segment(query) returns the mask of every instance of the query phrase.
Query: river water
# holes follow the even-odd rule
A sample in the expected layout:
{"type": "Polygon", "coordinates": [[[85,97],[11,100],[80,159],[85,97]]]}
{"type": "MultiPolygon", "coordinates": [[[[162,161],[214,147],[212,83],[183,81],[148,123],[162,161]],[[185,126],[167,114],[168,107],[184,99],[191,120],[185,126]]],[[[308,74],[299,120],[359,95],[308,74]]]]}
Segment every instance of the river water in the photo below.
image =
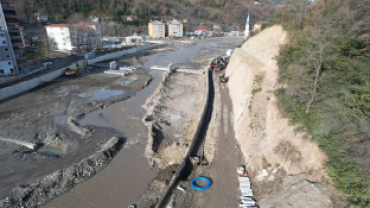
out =
{"type": "MultiPolygon", "coordinates": [[[[94,177],[78,185],[70,191],[48,203],[43,207],[102,207],[106,208],[127,207],[139,199],[140,195],[144,193],[147,185],[157,174],[157,169],[150,169],[147,160],[144,155],[147,138],[147,130],[141,120],[145,113],[142,107],[149,96],[151,96],[162,80],[164,72],[154,71],[148,71],[153,78],[149,85],[127,100],[116,103],[102,110],[97,111],[87,115],[84,119],[80,121],[80,125],[88,125],[112,128],[121,133],[126,139],[126,145],[116,156],[108,166],[94,177]]],[[[178,51],[165,52],[143,57],[140,59],[143,63],[143,68],[149,70],[152,65],[166,66],[170,63],[191,63],[195,53],[205,48],[212,48],[211,43],[203,43],[199,44],[177,50],[178,51]]]]}

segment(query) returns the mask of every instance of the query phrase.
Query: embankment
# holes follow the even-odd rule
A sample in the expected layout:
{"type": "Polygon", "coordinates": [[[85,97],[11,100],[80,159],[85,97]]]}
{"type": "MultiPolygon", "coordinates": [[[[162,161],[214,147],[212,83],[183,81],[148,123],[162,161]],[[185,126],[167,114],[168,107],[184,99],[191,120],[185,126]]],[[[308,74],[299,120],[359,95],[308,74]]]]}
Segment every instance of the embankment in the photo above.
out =
{"type": "Polygon", "coordinates": [[[273,91],[279,87],[278,78],[278,68],[277,63],[274,57],[278,55],[279,45],[284,44],[288,41],[287,34],[281,27],[276,25],[263,31],[259,34],[251,38],[243,45],[241,49],[236,49],[225,72],[229,80],[228,84],[232,101],[234,113],[234,122],[235,136],[241,146],[241,149],[246,159],[246,167],[252,179],[256,199],[258,200],[281,189],[283,176],[305,172],[311,175],[309,180],[320,181],[326,178],[323,169],[326,159],[325,155],[320,151],[318,145],[312,142],[308,139],[304,139],[305,133],[296,133],[294,126],[289,125],[289,121],[281,116],[276,104],[276,98],[273,91]],[[261,175],[261,169],[268,169],[269,175],[261,175]],[[274,187],[269,187],[269,183],[274,184],[274,187]]]}
{"type": "MultiPolygon", "coordinates": [[[[3,100],[27,91],[36,87],[46,82],[52,81],[58,77],[63,74],[66,68],[74,68],[76,65],[76,63],[71,64],[71,65],[40,76],[33,79],[0,89],[0,100],[3,100]]],[[[122,56],[136,53],[157,48],[166,46],[166,43],[160,43],[162,44],[152,45],[136,48],[111,53],[88,60],[88,64],[93,64],[95,63],[112,59],[122,56]]]]}

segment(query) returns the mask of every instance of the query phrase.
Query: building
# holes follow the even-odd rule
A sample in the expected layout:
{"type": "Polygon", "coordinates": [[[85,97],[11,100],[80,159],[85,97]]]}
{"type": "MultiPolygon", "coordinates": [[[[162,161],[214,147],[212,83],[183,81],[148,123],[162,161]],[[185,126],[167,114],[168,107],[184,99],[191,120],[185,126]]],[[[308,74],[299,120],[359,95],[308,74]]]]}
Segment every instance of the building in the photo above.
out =
{"type": "Polygon", "coordinates": [[[53,24],[45,26],[48,38],[51,43],[51,49],[56,50],[67,50],[69,51],[79,49],[86,49],[101,48],[102,46],[101,26],[97,23],[80,23],[75,25],[63,24],[53,24]]]}
{"type": "Polygon", "coordinates": [[[148,23],[148,32],[150,37],[154,37],[157,38],[161,37],[165,37],[165,34],[166,30],[165,25],[162,21],[158,21],[156,20],[148,23]]]}
{"type": "Polygon", "coordinates": [[[38,21],[40,21],[44,22],[48,21],[48,17],[44,15],[43,15],[40,13],[35,13],[35,15],[34,15],[38,21]]]}
{"type": "Polygon", "coordinates": [[[213,30],[217,30],[218,31],[222,29],[221,25],[217,24],[213,25],[213,30]]]}
{"type": "Polygon", "coordinates": [[[210,32],[208,30],[201,28],[199,30],[198,28],[195,32],[196,35],[206,35],[210,32]]]}
{"type": "Polygon", "coordinates": [[[146,38],[141,36],[129,36],[127,37],[126,38],[126,43],[129,44],[139,44],[144,43],[146,42],[146,38]]]}
{"type": "Polygon", "coordinates": [[[14,75],[26,71],[27,65],[27,58],[23,55],[24,51],[24,41],[20,29],[18,25],[18,21],[14,7],[14,0],[0,0],[1,3],[0,8],[0,70],[0,75],[14,75]]]}
{"type": "Polygon", "coordinates": [[[127,21],[131,22],[135,20],[135,17],[133,16],[128,16],[127,19],[127,21]]]}
{"type": "Polygon", "coordinates": [[[170,37],[183,37],[183,24],[176,20],[177,19],[172,19],[174,20],[168,22],[167,25],[167,36],[170,37]]]}

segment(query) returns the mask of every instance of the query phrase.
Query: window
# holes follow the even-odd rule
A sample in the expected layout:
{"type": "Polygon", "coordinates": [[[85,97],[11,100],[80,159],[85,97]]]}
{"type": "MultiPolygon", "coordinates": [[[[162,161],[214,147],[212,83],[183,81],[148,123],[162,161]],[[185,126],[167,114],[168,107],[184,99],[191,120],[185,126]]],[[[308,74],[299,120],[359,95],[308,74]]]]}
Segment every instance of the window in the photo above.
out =
{"type": "Polygon", "coordinates": [[[3,44],[6,44],[6,41],[2,41],[3,44]]]}
{"type": "Polygon", "coordinates": [[[6,51],[8,51],[8,48],[3,49],[6,51]]]}
{"type": "Polygon", "coordinates": [[[8,62],[8,65],[11,65],[11,62],[8,62]]]}
{"type": "Polygon", "coordinates": [[[12,74],[14,71],[14,69],[12,68],[10,70],[12,74]]]}
{"type": "Polygon", "coordinates": [[[4,72],[5,74],[4,69],[0,69],[0,74],[4,74],[4,72]]]}
{"type": "Polygon", "coordinates": [[[2,37],[5,37],[4,33],[0,33],[1,38],[2,37]]]}
{"type": "Polygon", "coordinates": [[[62,32],[61,35],[64,36],[64,32],[62,32]]]}
{"type": "Polygon", "coordinates": [[[8,60],[10,57],[8,54],[7,56],[8,60]]]}

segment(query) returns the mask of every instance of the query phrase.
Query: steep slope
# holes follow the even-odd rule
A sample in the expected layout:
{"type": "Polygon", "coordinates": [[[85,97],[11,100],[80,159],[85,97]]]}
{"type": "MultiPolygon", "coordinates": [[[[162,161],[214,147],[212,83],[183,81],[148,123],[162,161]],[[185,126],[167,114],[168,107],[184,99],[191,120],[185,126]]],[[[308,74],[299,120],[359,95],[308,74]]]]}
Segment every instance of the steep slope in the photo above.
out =
{"type": "MultiPolygon", "coordinates": [[[[281,26],[273,26],[247,41],[241,48],[235,51],[226,70],[226,75],[229,79],[230,96],[232,100],[234,112],[234,119],[235,137],[239,142],[246,161],[246,167],[250,174],[256,195],[257,200],[275,192],[282,186],[282,182],[281,178],[287,175],[305,172],[311,175],[310,180],[321,181],[326,179],[323,169],[326,159],[325,155],[319,150],[318,145],[305,138],[304,133],[295,133],[294,126],[289,126],[289,121],[281,116],[276,104],[276,98],[272,91],[280,87],[278,81],[278,68],[276,60],[273,58],[278,54],[279,45],[287,43],[287,33],[283,30],[281,26]],[[261,169],[268,169],[269,175],[265,177],[260,174],[261,169]],[[262,186],[269,183],[273,183],[274,187],[262,186]]],[[[323,203],[321,207],[327,207],[323,203]]]]}

